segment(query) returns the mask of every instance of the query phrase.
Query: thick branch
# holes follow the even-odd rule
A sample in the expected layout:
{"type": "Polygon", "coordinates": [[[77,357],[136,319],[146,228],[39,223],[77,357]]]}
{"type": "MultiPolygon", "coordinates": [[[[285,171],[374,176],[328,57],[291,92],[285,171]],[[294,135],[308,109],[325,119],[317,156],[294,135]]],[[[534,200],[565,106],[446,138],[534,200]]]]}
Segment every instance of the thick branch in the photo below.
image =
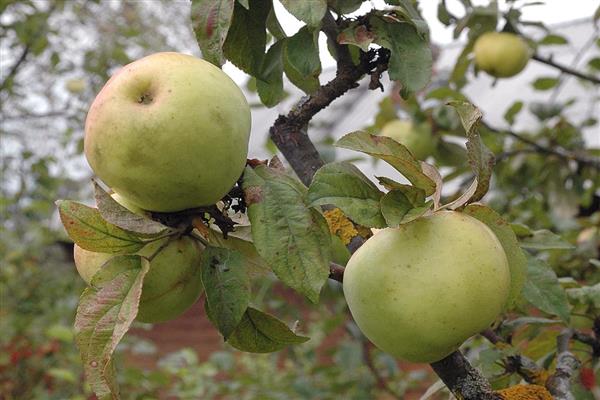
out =
{"type": "Polygon", "coordinates": [[[600,85],[600,79],[593,76],[582,73],[576,70],[566,66],[559,64],[555,62],[551,59],[544,58],[536,54],[532,55],[532,59],[557,69],[564,73],[565,73],[590,82],[597,85],[600,85]]]}
{"type": "Polygon", "coordinates": [[[556,370],[554,374],[550,376],[546,383],[546,387],[556,400],[575,400],[570,389],[571,383],[571,379],[575,372],[579,368],[580,362],[569,350],[569,342],[573,334],[572,330],[567,330],[557,337],[557,357],[556,370]]]}
{"type": "Polygon", "coordinates": [[[502,398],[494,393],[489,383],[468,361],[458,350],[443,359],[431,364],[431,366],[435,372],[457,398],[465,400],[498,400],[502,398]]]}
{"type": "Polygon", "coordinates": [[[357,87],[362,76],[372,71],[380,65],[386,65],[389,58],[389,52],[385,49],[377,49],[364,54],[363,59],[359,65],[338,70],[336,77],[325,85],[320,87],[314,94],[302,100],[286,115],[280,115],[270,129],[271,138],[290,164],[300,179],[305,185],[309,185],[315,172],[324,164],[306,132],[309,121],[319,112],[331,104],[334,100],[353,88],[357,87]]]}

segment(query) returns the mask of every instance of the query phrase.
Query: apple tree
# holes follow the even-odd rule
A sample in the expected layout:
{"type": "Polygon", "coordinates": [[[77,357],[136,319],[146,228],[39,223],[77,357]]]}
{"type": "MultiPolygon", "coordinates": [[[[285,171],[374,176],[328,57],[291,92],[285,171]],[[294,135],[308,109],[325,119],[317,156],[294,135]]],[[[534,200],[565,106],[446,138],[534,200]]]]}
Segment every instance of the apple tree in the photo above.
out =
{"type": "MultiPolygon", "coordinates": [[[[528,35],[517,1],[504,11],[494,2],[484,8],[463,0],[463,15],[453,15],[440,0],[437,17],[459,35],[466,31],[467,42],[444,86],[430,87],[434,59],[427,25],[414,1],[392,0],[359,14],[363,0],[281,1],[288,12],[306,25],[289,37],[279,23],[271,0],[191,0],[191,21],[204,61],[164,52],[126,65],[100,92],[86,119],[85,153],[100,181],[94,183],[97,208],[64,199],[57,202],[63,225],[79,249],[78,268],[90,282],[81,297],[75,321],[76,337],[88,381],[98,398],[120,398],[113,353],[134,320],[162,321],[176,316],[202,294],[207,315],[229,345],[244,352],[272,353],[310,340],[303,332],[250,302],[252,283],[270,273],[315,304],[327,280],[339,281],[358,329],[379,348],[404,360],[428,363],[449,391],[459,399],[568,398],[587,395],[579,374],[597,370],[600,345],[598,266],[598,188],[600,184],[598,151],[582,148],[582,130],[598,123],[593,117],[576,124],[562,114],[570,102],[529,105],[541,126],[536,133],[493,127],[463,90],[474,72],[504,79],[518,74],[528,63],[543,63],[557,71],[558,77],[539,78],[533,84],[537,90],[558,90],[566,76],[577,76],[583,87],[598,91],[598,57],[589,61],[589,70],[576,70],[539,54],[540,47],[566,39],[550,33],[538,42],[528,35]],[[348,160],[325,163],[310,137],[310,123],[315,115],[359,85],[366,78],[370,89],[390,92],[371,126],[357,126],[334,145],[388,164],[402,177],[367,176],[348,160]],[[258,160],[246,155],[248,105],[219,69],[227,60],[253,78],[261,103],[272,108],[285,99],[284,77],[307,95],[273,122],[268,134],[284,159],[258,160]],[[485,338],[476,351],[489,368],[484,372],[474,367],[459,347],[472,336],[485,338]],[[336,77],[322,85],[319,51],[329,51],[337,64],[336,77]],[[353,254],[346,266],[334,255],[337,242],[353,254]],[[538,357],[526,351],[529,342],[546,350],[538,357]],[[399,108],[413,120],[408,124],[399,121],[399,108]],[[319,49],[319,34],[327,37],[327,49],[319,49]],[[385,73],[393,85],[382,84],[385,73]]],[[[504,115],[511,126],[524,103],[517,100],[504,115]]],[[[599,47],[597,34],[591,45],[599,47]]]]}

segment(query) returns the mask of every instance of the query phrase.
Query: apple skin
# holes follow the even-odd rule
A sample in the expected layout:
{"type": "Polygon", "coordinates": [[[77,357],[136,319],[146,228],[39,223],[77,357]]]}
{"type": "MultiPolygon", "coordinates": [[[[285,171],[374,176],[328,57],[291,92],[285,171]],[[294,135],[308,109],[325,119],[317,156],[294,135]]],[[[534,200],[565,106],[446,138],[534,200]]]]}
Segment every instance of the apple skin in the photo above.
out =
{"type": "MultiPolygon", "coordinates": [[[[175,318],[183,313],[196,302],[202,291],[201,273],[200,264],[201,250],[198,243],[190,237],[182,237],[171,242],[157,254],[151,262],[150,267],[143,284],[138,313],[136,320],[142,322],[153,323],[166,321],[175,318]]],[[[74,245],[74,256],[75,264],[80,275],[89,286],[94,275],[114,254],[91,252],[74,245]]],[[[136,254],[149,257],[169,238],[165,238],[147,245],[136,254]]]]}
{"type": "Polygon", "coordinates": [[[227,193],[241,175],[246,162],[251,121],[250,108],[240,88],[220,69],[206,61],[184,54],[168,52],[150,55],[123,67],[106,83],[90,107],[85,124],[84,152],[93,172],[118,194],[141,209],[164,212],[171,212],[215,203],[227,193]]]}
{"type": "Polygon", "coordinates": [[[431,363],[442,359],[457,349],[466,339],[489,326],[502,311],[508,297],[510,286],[510,273],[507,259],[499,241],[488,227],[472,217],[457,212],[441,211],[395,228],[386,228],[377,233],[355,252],[348,263],[344,273],[343,286],[344,294],[352,315],[361,331],[380,349],[392,355],[411,362],[431,363]]]}
{"type": "Polygon", "coordinates": [[[436,139],[432,136],[430,128],[425,124],[415,126],[411,121],[396,119],[389,122],[382,128],[381,135],[389,137],[402,144],[409,150],[414,157],[420,160],[424,160],[434,152],[436,145],[436,139]]]}
{"type": "Polygon", "coordinates": [[[486,72],[493,77],[502,78],[512,77],[522,71],[528,63],[530,56],[530,49],[526,42],[517,35],[511,33],[501,32],[489,32],[480,36],[476,41],[474,46],[475,62],[478,68],[486,72]]]}

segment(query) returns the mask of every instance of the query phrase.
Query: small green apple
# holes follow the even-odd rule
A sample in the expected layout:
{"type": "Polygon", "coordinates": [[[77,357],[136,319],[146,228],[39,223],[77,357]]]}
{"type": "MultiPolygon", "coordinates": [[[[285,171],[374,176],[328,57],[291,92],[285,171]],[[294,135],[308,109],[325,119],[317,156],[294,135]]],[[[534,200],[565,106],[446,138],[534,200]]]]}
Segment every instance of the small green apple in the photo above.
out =
{"type": "Polygon", "coordinates": [[[420,160],[424,160],[433,153],[436,146],[436,141],[431,132],[431,130],[427,124],[414,125],[411,121],[396,119],[389,122],[382,128],[381,135],[389,137],[402,144],[412,153],[414,157],[420,160]]]}
{"type": "Polygon", "coordinates": [[[499,241],[488,227],[472,217],[457,212],[441,211],[395,228],[387,228],[377,233],[355,252],[348,263],[344,273],[343,290],[351,313],[361,331],[380,349],[404,360],[430,363],[440,360],[454,351],[469,337],[489,326],[502,311],[508,297],[510,286],[510,273],[507,258],[499,241]]]}
{"type": "MultiPolygon", "coordinates": [[[[137,318],[138,321],[151,323],[167,321],[180,315],[195,303],[202,291],[200,260],[202,250],[197,242],[189,237],[182,237],[169,243],[152,259],[149,271],[144,280],[137,318]]],[[[81,277],[89,284],[97,271],[110,259],[115,255],[111,254],[91,252],[74,245],[74,258],[77,269],[81,277]]],[[[137,254],[148,257],[155,253],[169,238],[165,238],[147,245],[137,254]]]]}
{"type": "Polygon", "coordinates": [[[74,78],[76,79],[71,79],[67,81],[65,86],[68,91],[73,94],[76,94],[81,93],[85,90],[87,85],[85,80],[83,79],[78,79],[74,78]]]}
{"type": "Polygon", "coordinates": [[[249,106],[241,90],[223,71],[206,61],[184,54],[167,52],[150,55],[123,67],[107,82],[90,107],[85,124],[84,150],[87,160],[98,177],[129,202],[144,210],[171,212],[215,203],[228,192],[242,173],[246,161],[251,119],[249,106]]]}
{"type": "Polygon", "coordinates": [[[478,68],[486,72],[490,75],[499,78],[511,77],[522,71],[528,63],[530,56],[530,49],[526,42],[517,35],[511,33],[501,32],[489,32],[480,36],[476,41],[474,45],[475,62],[478,68]]]}
{"type": "MultiPolygon", "coordinates": [[[[200,259],[202,250],[197,242],[189,237],[182,237],[168,243],[165,247],[161,249],[169,238],[162,239],[150,243],[141,249],[137,254],[148,257],[160,250],[151,261],[150,268],[144,280],[137,317],[138,321],[151,323],[160,322],[172,319],[180,315],[195,303],[203,289],[201,280],[200,259]]],[[[78,273],[89,286],[95,273],[115,254],[92,252],[75,245],[74,250],[74,260],[78,273]]],[[[133,205],[114,192],[112,198],[133,213],[143,215],[144,211],[133,205]]]]}

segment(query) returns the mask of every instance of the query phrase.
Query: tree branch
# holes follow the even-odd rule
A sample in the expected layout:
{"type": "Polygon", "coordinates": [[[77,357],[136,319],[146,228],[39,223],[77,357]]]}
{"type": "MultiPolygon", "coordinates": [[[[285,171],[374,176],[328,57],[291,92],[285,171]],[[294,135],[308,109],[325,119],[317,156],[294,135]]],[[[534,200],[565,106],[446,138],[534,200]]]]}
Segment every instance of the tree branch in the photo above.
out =
{"type": "Polygon", "coordinates": [[[309,185],[315,172],[324,164],[317,151],[307,134],[308,122],[319,112],[331,104],[334,100],[353,88],[358,86],[358,81],[365,75],[381,65],[387,65],[389,57],[389,51],[382,48],[364,53],[361,61],[358,66],[339,68],[336,77],[325,85],[320,87],[314,94],[303,99],[286,115],[280,115],[270,129],[270,137],[287,160],[300,179],[305,185],[309,185]]]}
{"type": "Polygon", "coordinates": [[[330,268],[329,279],[330,279],[343,283],[343,279],[344,269],[346,269],[342,266],[333,262],[330,262],[330,268]]]}
{"type": "Polygon", "coordinates": [[[576,77],[590,82],[596,85],[600,85],[600,79],[593,76],[582,73],[574,69],[555,62],[550,58],[543,58],[537,54],[532,55],[532,59],[557,69],[566,74],[568,74],[576,77]]]}
{"type": "Polygon", "coordinates": [[[502,398],[494,393],[489,383],[468,361],[458,350],[443,359],[430,365],[435,372],[456,397],[463,400],[497,400],[502,398]]]}
{"type": "Polygon", "coordinates": [[[550,376],[546,383],[546,387],[556,400],[573,400],[574,398],[570,390],[571,379],[577,369],[579,368],[580,364],[579,360],[569,351],[569,342],[573,335],[573,331],[568,329],[557,337],[557,357],[556,370],[554,374],[550,376]]]}
{"type": "Polygon", "coordinates": [[[397,393],[389,384],[387,381],[380,373],[373,361],[371,354],[370,342],[363,338],[362,342],[363,352],[363,356],[365,363],[375,378],[378,387],[383,390],[389,393],[393,397],[400,400],[403,398],[401,394],[397,393]]]}
{"type": "MultiPolygon", "coordinates": [[[[576,154],[561,147],[549,147],[543,146],[535,142],[535,141],[522,136],[521,135],[510,130],[503,130],[495,128],[484,122],[481,123],[487,129],[495,133],[507,135],[534,148],[537,152],[556,156],[567,161],[575,161],[580,164],[589,166],[600,170],[600,160],[595,159],[582,155],[576,154]]],[[[512,155],[510,152],[508,155],[512,155]]],[[[502,156],[506,158],[506,155],[502,156]]]]}

